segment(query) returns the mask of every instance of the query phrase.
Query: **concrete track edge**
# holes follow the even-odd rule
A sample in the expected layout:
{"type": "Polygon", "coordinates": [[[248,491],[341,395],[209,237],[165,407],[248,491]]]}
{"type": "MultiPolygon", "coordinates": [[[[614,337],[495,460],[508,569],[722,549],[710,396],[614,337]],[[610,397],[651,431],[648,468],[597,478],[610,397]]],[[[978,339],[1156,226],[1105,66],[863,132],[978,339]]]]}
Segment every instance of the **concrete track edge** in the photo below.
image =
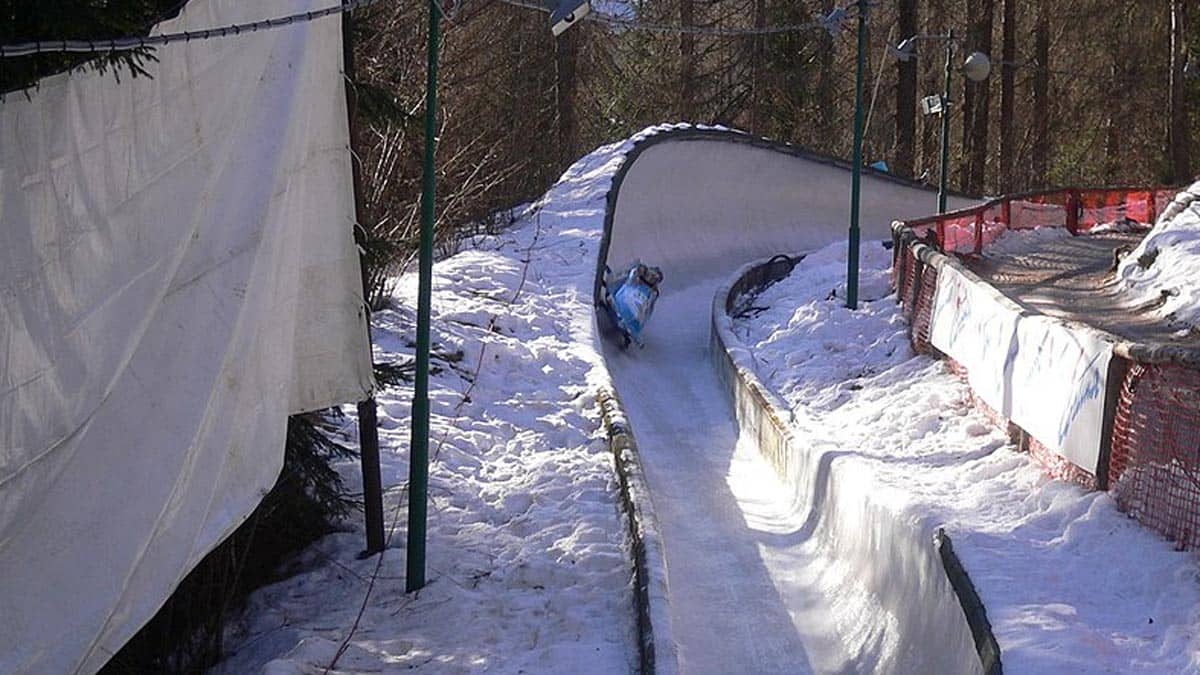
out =
{"type": "MultiPolygon", "coordinates": [[[[769,261],[758,261],[744,266],[732,277],[732,281],[717,289],[712,306],[711,357],[735,407],[735,417],[742,433],[753,439],[760,452],[785,481],[791,481],[799,465],[810,463],[804,456],[805,445],[796,441],[789,422],[791,416],[787,404],[758,378],[753,365],[753,356],[733,333],[731,315],[737,298],[747,292],[786,277],[791,272],[791,265],[782,266],[773,258],[769,261]]],[[[923,553],[937,560],[962,612],[960,617],[943,617],[948,621],[961,621],[970,632],[980,671],[986,675],[1002,675],[1001,652],[986,615],[986,609],[944,530],[938,528],[930,542],[914,542],[923,553]]],[[[909,579],[891,577],[892,582],[901,585],[908,583],[909,579]]],[[[926,648],[933,650],[945,648],[931,641],[926,648]]]]}
{"type": "Polygon", "coordinates": [[[634,577],[634,601],[637,614],[637,622],[640,672],[644,675],[674,675],[679,672],[677,654],[670,627],[666,562],[663,544],[636,442],[615,389],[608,383],[602,387],[598,398],[620,488],[620,504],[625,516],[633,559],[634,577]]]}

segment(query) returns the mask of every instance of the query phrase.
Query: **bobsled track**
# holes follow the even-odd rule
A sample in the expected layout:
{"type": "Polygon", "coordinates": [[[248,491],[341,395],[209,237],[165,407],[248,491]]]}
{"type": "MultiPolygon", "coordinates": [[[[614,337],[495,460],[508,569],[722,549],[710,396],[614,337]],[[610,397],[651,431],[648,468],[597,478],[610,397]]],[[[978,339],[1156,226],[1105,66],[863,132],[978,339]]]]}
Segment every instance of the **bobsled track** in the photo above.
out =
{"type": "MultiPolygon", "coordinates": [[[[665,559],[667,605],[649,608],[655,640],[650,652],[657,672],[715,673],[890,672],[978,672],[982,668],[968,626],[928,533],[910,524],[891,522],[887,510],[847,496],[830,464],[838,448],[807,447],[808,456],[789,458],[791,479],[778,479],[756,448],[756,426],[751,397],[739,397],[736,414],[729,373],[718,375],[722,346],[709,347],[715,295],[747,261],[816,248],[847,237],[850,173],[846,164],[728,131],[687,129],[653,135],[635,145],[615,177],[608,199],[599,267],[620,268],[636,257],[664,268],[664,288],[642,350],[622,351],[606,340],[606,360],[635,441],[649,489],[665,559]]],[[[935,194],[924,187],[882,174],[863,173],[861,219],[864,242],[886,239],[892,220],[935,212],[935,194]]],[[[968,200],[951,197],[951,208],[968,205],[968,200]]],[[[649,603],[662,603],[652,590],[649,603]]]]}

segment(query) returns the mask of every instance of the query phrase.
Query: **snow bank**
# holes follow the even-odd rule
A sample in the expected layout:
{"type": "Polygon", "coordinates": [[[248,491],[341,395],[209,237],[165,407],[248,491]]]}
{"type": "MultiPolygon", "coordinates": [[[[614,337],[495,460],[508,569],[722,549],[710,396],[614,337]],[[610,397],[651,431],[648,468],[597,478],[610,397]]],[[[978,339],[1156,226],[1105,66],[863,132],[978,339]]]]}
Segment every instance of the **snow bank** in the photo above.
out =
{"type": "Polygon", "coordinates": [[[1200,270],[1200,181],[1179,193],[1138,247],[1123,259],[1119,266],[1118,275],[1134,302],[1151,306],[1154,313],[1162,318],[1184,335],[1193,334],[1200,329],[1200,270]]]}
{"type": "MultiPolygon", "coordinates": [[[[768,389],[778,392],[795,446],[822,458],[825,482],[800,483],[795,494],[805,508],[812,503],[826,505],[816,528],[828,528],[828,547],[849,551],[851,565],[864,566],[850,578],[875,579],[880,573],[869,565],[878,552],[866,543],[840,541],[837,525],[864,523],[850,538],[865,532],[873,546],[888,552],[908,540],[921,547],[933,529],[944,526],[984,602],[1008,673],[1114,672],[1200,672],[1200,564],[1118,512],[1110,496],[1047,479],[971,406],[969,389],[940,363],[911,353],[903,320],[886,286],[889,253],[870,245],[863,249],[861,309],[853,312],[842,306],[845,246],[840,244],[809,255],[789,277],[760,294],[753,304],[766,309],[754,317],[734,322],[731,328],[768,389]]],[[[950,611],[934,586],[912,600],[950,611]]],[[[905,578],[893,573],[880,581],[903,586],[905,578]]],[[[803,465],[790,475],[806,476],[803,465]]]]}

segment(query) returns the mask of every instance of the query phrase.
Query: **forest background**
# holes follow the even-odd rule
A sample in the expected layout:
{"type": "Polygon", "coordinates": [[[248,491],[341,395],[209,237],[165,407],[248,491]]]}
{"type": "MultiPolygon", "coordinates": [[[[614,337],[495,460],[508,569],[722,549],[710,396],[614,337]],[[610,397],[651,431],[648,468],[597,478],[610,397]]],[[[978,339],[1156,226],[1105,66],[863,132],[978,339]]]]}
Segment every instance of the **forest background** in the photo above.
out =
{"type": "MultiPolygon", "coordinates": [[[[594,147],[623,138],[651,124],[680,121],[728,126],[842,158],[851,156],[856,54],[855,20],[830,33],[818,19],[856,3],[827,0],[641,0],[596,7],[628,22],[585,21],[556,39],[550,34],[545,13],[499,0],[468,0],[448,6],[441,57],[438,165],[438,232],[445,251],[463,235],[495,224],[496,214],[542,193],[572,161],[594,147]]],[[[867,163],[883,160],[893,173],[936,184],[940,154],[940,117],[920,114],[919,99],[942,92],[946,52],[939,42],[921,43],[915,60],[900,62],[891,48],[912,35],[954,33],[962,37],[954,57],[957,66],[973,50],[991,56],[992,76],[977,85],[956,72],[951,82],[950,188],[979,196],[1064,186],[1178,184],[1196,177],[1195,139],[1200,133],[1200,30],[1189,30],[1200,17],[1200,8],[1182,0],[882,0],[870,3],[864,93],[866,123],[863,155],[867,163]]],[[[426,52],[427,2],[406,0],[378,4],[357,16],[354,45],[363,111],[355,143],[363,161],[367,212],[374,238],[395,243],[392,271],[410,264],[418,231],[426,52]]]]}

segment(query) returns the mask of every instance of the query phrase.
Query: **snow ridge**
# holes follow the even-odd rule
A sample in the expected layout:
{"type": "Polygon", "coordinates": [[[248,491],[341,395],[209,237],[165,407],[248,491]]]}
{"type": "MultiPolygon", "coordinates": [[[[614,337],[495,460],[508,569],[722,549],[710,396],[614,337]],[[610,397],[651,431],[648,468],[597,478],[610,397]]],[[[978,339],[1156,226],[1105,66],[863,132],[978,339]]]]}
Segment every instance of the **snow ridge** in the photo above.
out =
{"type": "Polygon", "coordinates": [[[1200,329],[1200,286],[1195,282],[1200,274],[1200,181],[1178,193],[1175,199],[1164,211],[1151,231],[1134,250],[1120,262],[1118,276],[1135,303],[1155,305],[1154,312],[1180,331],[1181,335],[1195,335],[1200,329]]]}

